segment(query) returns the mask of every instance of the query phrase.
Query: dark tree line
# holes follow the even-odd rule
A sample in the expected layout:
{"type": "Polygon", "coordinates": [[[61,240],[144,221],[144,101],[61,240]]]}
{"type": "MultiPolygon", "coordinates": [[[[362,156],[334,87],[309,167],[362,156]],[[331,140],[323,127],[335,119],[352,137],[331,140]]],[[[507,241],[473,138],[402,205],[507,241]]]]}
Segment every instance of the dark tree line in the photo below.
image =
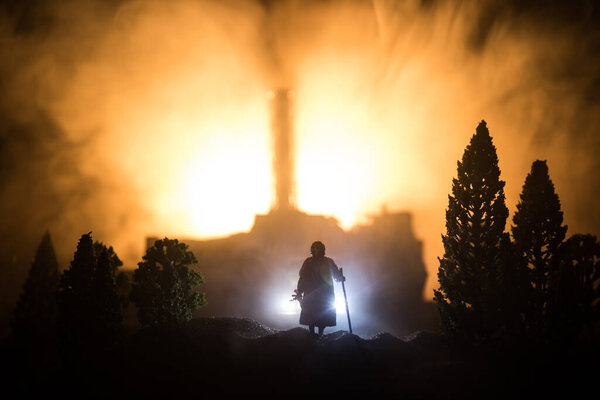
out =
{"type": "Polygon", "coordinates": [[[93,240],[90,232],[81,236],[69,267],[60,273],[49,233],[43,236],[14,312],[12,322],[13,337],[30,365],[43,363],[48,353],[57,352],[64,363],[78,365],[82,362],[96,359],[122,339],[125,333],[123,321],[124,311],[130,300],[137,306],[140,325],[172,325],[183,324],[191,319],[193,311],[205,304],[204,295],[197,291],[197,287],[203,280],[201,274],[189,268],[196,260],[185,244],[169,238],[157,241],[153,247],[149,248],[134,273],[132,285],[126,274],[119,270],[122,263],[112,248],[93,240]]]}
{"type": "Polygon", "coordinates": [[[442,236],[444,255],[439,260],[438,278],[441,288],[434,291],[434,299],[438,306],[443,331],[450,336],[467,341],[509,340],[520,339],[550,343],[570,343],[583,338],[592,340],[599,321],[600,304],[600,246],[595,236],[576,234],[565,240],[567,227],[564,223],[559,199],[549,175],[546,161],[535,160],[525,181],[511,226],[512,238],[505,229],[509,214],[505,203],[504,188],[505,182],[500,179],[497,154],[485,122],[481,121],[458,164],[457,176],[452,183],[452,192],[446,212],[446,234],[442,236]]]}

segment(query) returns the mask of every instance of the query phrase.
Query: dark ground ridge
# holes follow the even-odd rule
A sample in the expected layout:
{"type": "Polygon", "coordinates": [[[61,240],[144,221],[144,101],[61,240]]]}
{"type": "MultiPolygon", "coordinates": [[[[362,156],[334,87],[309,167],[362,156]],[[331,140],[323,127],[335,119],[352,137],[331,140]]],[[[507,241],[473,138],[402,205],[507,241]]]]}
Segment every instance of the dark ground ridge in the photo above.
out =
{"type": "MultiPolygon", "coordinates": [[[[423,399],[474,398],[537,398],[560,395],[577,396],[589,389],[597,390],[598,354],[597,348],[552,349],[519,345],[496,348],[465,349],[450,345],[439,333],[420,331],[401,339],[383,331],[366,339],[340,330],[317,337],[301,327],[285,330],[276,330],[248,318],[198,318],[179,328],[144,328],[128,336],[125,341],[93,362],[59,367],[53,371],[29,371],[16,360],[10,374],[3,375],[8,379],[8,388],[21,396],[35,396],[55,394],[61,398],[198,398],[230,396],[249,396],[272,397],[310,395],[333,397],[391,395],[395,398],[423,399]]],[[[15,355],[7,351],[5,367],[15,355]]]]}

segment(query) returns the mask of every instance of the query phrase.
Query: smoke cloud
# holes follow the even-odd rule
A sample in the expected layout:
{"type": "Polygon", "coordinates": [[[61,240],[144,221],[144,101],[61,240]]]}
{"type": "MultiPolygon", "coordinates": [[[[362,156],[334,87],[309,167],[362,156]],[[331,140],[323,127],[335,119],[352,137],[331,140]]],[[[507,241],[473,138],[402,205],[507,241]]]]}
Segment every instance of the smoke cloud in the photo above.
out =
{"type": "Polygon", "coordinates": [[[264,92],[280,86],[296,90],[297,205],[304,211],[336,216],[348,228],[383,206],[414,212],[417,236],[425,242],[425,260],[430,276],[424,297],[429,299],[436,283],[437,257],[442,254],[440,234],[444,232],[444,214],[457,162],[481,118],[486,120],[497,148],[511,214],[532,161],[546,159],[571,233],[600,233],[599,177],[600,123],[600,37],[598,8],[593,2],[445,1],[116,1],[8,2],[0,11],[0,118],[0,187],[2,280],[8,287],[1,299],[7,310],[13,306],[38,241],[49,229],[62,266],[68,265],[80,234],[93,231],[94,238],[112,246],[130,269],[142,256],[145,236],[210,237],[250,229],[254,214],[268,211],[271,201],[269,117],[264,92]]]}

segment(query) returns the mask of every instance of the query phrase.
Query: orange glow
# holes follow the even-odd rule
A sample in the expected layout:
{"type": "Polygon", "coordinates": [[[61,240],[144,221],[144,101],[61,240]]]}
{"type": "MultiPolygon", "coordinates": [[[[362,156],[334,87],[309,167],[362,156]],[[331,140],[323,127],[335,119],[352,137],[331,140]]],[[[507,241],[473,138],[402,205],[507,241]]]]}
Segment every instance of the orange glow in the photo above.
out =
{"type": "MultiPolygon", "coordinates": [[[[94,17],[77,19],[84,43],[75,46],[57,33],[55,54],[81,49],[66,69],[48,55],[32,74],[40,79],[39,99],[70,138],[86,144],[83,170],[117,177],[138,193],[135,202],[145,216],[134,221],[136,231],[102,238],[116,247],[135,246],[141,255],[142,237],[148,234],[194,237],[219,236],[250,229],[255,214],[268,212],[272,201],[270,117],[265,92],[278,87],[292,87],[296,93],[294,112],[297,198],[298,209],[308,212],[336,216],[346,229],[387,205],[390,209],[414,212],[416,235],[425,242],[425,261],[429,269],[428,294],[434,286],[447,198],[458,161],[479,120],[486,119],[497,146],[509,207],[513,207],[532,158],[550,159],[554,171],[567,170],[562,141],[556,140],[538,151],[529,146],[533,132],[538,132],[546,109],[557,110],[551,130],[565,133],[578,105],[548,82],[541,82],[531,67],[549,54],[561,54],[569,43],[556,37],[541,38],[497,23],[490,32],[485,49],[476,54],[466,47],[468,28],[477,20],[476,3],[438,4],[434,11],[424,11],[417,2],[312,2],[304,8],[294,1],[275,2],[268,12],[260,2],[236,1],[234,8],[215,1],[125,2],[108,21],[94,17]],[[556,98],[561,98],[560,108],[550,108],[556,98]]],[[[78,11],[64,14],[67,22],[70,15],[89,15],[86,7],[78,11]]],[[[553,177],[558,187],[568,179],[557,174],[553,177]]],[[[114,198],[111,207],[119,207],[120,199],[114,198]]]]}
{"type": "Polygon", "coordinates": [[[193,237],[217,236],[251,228],[254,213],[268,211],[270,199],[270,174],[267,113],[261,92],[257,92],[255,98],[243,99],[244,104],[228,104],[219,103],[195,112],[194,106],[197,102],[193,95],[186,96],[187,86],[194,76],[185,76],[170,92],[161,94],[171,100],[170,112],[159,110],[150,111],[150,118],[147,110],[141,109],[138,116],[124,126],[143,135],[128,135],[124,131],[118,140],[134,139],[120,148],[129,150],[130,154],[123,154],[131,179],[138,182],[147,206],[151,209],[155,219],[153,230],[164,234],[193,237]]]}

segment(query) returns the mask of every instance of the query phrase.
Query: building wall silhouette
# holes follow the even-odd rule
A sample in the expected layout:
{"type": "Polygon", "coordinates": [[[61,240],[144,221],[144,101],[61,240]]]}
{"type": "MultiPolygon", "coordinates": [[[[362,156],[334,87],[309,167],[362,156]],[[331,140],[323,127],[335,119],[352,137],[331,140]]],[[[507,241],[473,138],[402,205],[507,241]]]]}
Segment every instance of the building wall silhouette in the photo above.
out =
{"type": "MultiPolygon", "coordinates": [[[[254,225],[249,232],[235,234],[225,238],[204,240],[182,239],[198,259],[197,269],[204,275],[205,281],[199,289],[205,293],[208,304],[196,312],[196,316],[234,316],[251,318],[281,329],[298,326],[298,314],[294,309],[294,304],[287,304],[296,286],[299,271],[313,241],[320,240],[326,245],[326,253],[344,270],[353,327],[357,333],[372,334],[383,330],[399,335],[405,335],[417,330],[437,328],[432,304],[423,301],[423,291],[427,275],[422,255],[422,243],[413,235],[411,214],[404,212],[393,213],[385,211],[372,217],[370,222],[356,227],[349,231],[342,230],[334,218],[308,214],[295,209],[280,210],[261,215],[256,215],[254,225]]],[[[338,329],[347,329],[346,315],[339,314],[338,329]]],[[[158,238],[148,238],[148,246],[158,238]]]]}

